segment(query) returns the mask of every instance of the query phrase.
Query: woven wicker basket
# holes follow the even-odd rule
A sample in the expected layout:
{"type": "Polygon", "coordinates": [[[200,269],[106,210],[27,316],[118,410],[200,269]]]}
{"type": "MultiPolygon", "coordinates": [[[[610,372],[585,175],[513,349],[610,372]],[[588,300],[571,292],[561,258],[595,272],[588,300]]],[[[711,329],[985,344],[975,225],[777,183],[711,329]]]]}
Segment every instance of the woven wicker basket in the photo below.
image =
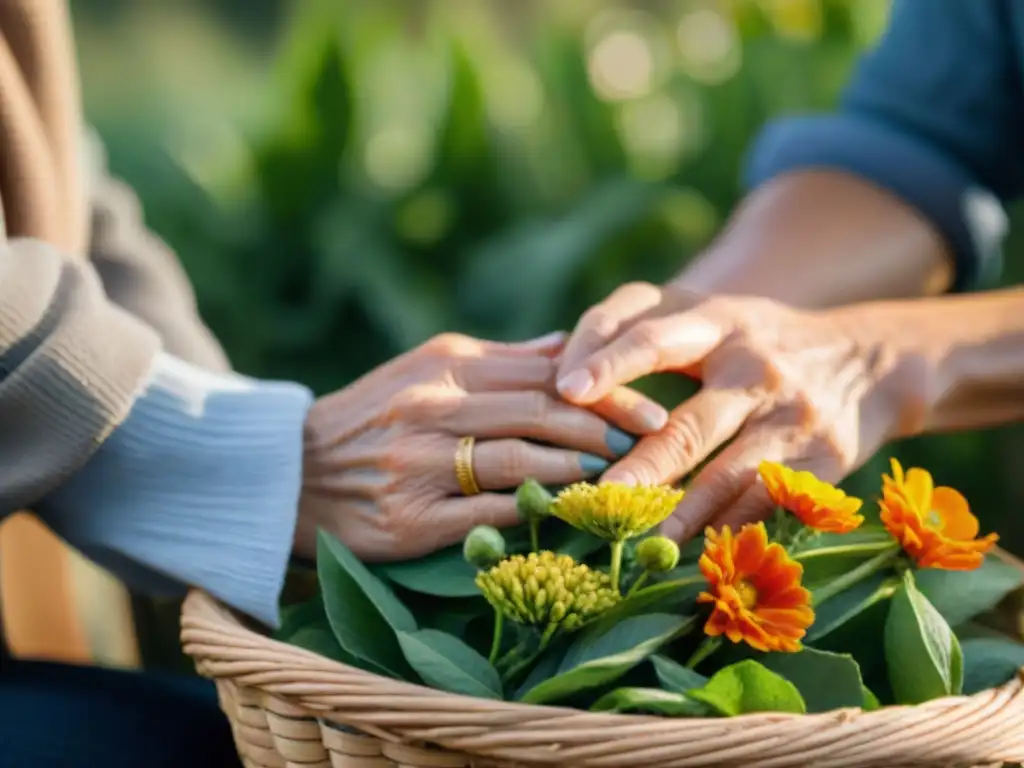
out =
{"type": "Polygon", "coordinates": [[[852,709],[814,715],[763,714],[724,719],[678,719],[597,713],[469,698],[384,678],[269,639],[245,627],[235,615],[204,593],[192,592],[183,610],[183,644],[202,674],[215,680],[222,708],[230,720],[236,745],[246,768],[525,768],[535,766],[648,768],[806,768],[936,766],[967,768],[1024,762],[1024,673],[1000,688],[968,697],[953,697],[914,707],[893,707],[870,712],[852,709]]]}

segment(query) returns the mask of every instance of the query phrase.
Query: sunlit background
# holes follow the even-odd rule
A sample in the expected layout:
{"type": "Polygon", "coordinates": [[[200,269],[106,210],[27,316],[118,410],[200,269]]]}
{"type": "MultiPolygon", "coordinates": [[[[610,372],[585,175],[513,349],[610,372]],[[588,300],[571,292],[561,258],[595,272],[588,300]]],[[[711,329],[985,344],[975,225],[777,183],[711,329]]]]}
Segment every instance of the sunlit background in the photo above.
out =
{"type": "MultiPolygon", "coordinates": [[[[152,227],[173,244],[193,277],[204,315],[243,373],[302,380],[322,392],[346,384],[376,364],[443,330],[455,329],[492,338],[523,338],[559,327],[568,329],[581,311],[624,280],[664,280],[710,240],[737,199],[743,153],[760,125],[776,114],[830,107],[857,53],[885,27],[887,0],[572,0],[291,0],[73,0],[89,116],[106,141],[113,169],[137,187],[152,227]]],[[[933,469],[939,481],[964,488],[988,526],[999,526],[1009,547],[1024,551],[1024,473],[1020,472],[1021,431],[1007,430],[914,442],[899,451],[933,469]]],[[[649,383],[660,398],[678,400],[686,390],[678,380],[649,383]]],[[[868,484],[855,477],[854,489],[874,496],[878,463],[868,484]]],[[[1010,244],[1008,278],[1024,276],[1010,244]]]]}

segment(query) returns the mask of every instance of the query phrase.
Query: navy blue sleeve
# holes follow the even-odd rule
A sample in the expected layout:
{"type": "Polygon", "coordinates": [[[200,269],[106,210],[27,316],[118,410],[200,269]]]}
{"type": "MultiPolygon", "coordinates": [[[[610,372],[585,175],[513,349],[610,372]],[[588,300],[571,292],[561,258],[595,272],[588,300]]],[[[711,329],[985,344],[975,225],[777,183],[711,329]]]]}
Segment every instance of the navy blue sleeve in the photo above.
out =
{"type": "Polygon", "coordinates": [[[931,221],[955,253],[957,273],[954,289],[963,290],[987,285],[998,275],[1007,221],[1002,204],[1024,193],[1024,95],[1021,88],[1021,62],[1010,9],[1004,0],[895,0],[888,29],[879,44],[862,59],[835,115],[791,118],[769,125],[754,145],[748,164],[746,182],[753,187],[786,172],[812,168],[845,170],[892,192],[931,221]]]}

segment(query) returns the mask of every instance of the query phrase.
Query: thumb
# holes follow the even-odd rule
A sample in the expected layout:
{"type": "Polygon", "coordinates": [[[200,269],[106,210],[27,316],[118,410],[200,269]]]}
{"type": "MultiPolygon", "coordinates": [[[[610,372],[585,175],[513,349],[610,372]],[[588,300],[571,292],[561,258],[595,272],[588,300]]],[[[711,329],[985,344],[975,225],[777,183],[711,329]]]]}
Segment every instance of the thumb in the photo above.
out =
{"type": "Polygon", "coordinates": [[[653,373],[682,369],[698,364],[720,344],[725,334],[721,325],[695,312],[685,312],[659,318],[642,321],[586,358],[574,370],[566,371],[557,381],[558,392],[567,400],[582,405],[589,405],[604,397],[616,387],[653,373]]]}

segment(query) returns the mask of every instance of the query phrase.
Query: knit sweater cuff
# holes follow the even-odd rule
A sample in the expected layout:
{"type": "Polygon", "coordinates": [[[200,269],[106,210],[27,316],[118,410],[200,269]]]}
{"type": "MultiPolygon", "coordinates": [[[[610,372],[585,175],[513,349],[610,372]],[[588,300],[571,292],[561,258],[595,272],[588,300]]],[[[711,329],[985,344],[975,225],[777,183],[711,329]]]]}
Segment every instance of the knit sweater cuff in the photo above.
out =
{"type": "Polygon", "coordinates": [[[157,358],[145,390],[126,419],[82,469],[37,508],[45,521],[71,544],[136,588],[155,593],[178,592],[187,584],[200,587],[264,623],[277,624],[278,600],[292,546],[302,474],[302,431],[312,393],[297,384],[258,381],[232,374],[212,374],[162,353],[157,358]]]}

